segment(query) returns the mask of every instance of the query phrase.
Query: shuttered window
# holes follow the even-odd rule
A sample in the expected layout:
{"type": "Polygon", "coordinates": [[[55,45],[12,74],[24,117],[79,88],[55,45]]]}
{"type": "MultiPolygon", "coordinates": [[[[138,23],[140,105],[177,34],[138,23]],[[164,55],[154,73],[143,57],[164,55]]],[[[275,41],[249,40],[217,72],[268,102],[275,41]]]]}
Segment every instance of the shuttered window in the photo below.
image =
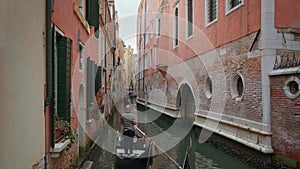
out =
{"type": "Polygon", "coordinates": [[[157,37],[159,37],[161,33],[161,17],[157,18],[157,37]]]}
{"type": "Polygon", "coordinates": [[[229,9],[231,9],[242,3],[242,1],[240,0],[230,0],[230,2],[231,8],[229,9]]]}
{"type": "Polygon", "coordinates": [[[176,7],[174,13],[175,13],[174,24],[174,47],[178,46],[178,7],[176,7]]]}
{"type": "Polygon", "coordinates": [[[241,5],[242,3],[243,5],[244,0],[227,0],[227,12],[236,7],[241,5]]]}
{"type": "Polygon", "coordinates": [[[86,0],[86,19],[88,22],[90,26],[94,26],[95,30],[95,35],[97,38],[99,34],[98,29],[99,31],[99,4],[98,0],[86,0]]]}
{"type": "Polygon", "coordinates": [[[96,65],[96,70],[95,85],[95,95],[97,95],[97,93],[101,88],[101,67],[97,66],[96,65]]]}
{"type": "Polygon", "coordinates": [[[70,39],[65,37],[60,36],[58,37],[57,38],[57,64],[56,62],[57,68],[57,93],[56,91],[57,98],[57,102],[56,110],[58,118],[62,120],[70,122],[70,112],[71,92],[71,45],[72,43],[70,39]]]}
{"type": "Polygon", "coordinates": [[[187,37],[190,37],[193,33],[193,0],[187,0],[187,22],[188,20],[187,27],[187,37]]]}
{"type": "Polygon", "coordinates": [[[207,19],[208,23],[212,22],[212,21],[216,20],[217,16],[217,0],[207,0],[207,5],[206,3],[207,7],[207,19]]]}
{"type": "Polygon", "coordinates": [[[87,96],[87,105],[88,109],[90,107],[93,100],[93,99],[95,93],[94,88],[95,70],[95,66],[93,62],[90,58],[89,56],[87,59],[87,69],[86,73],[87,71],[86,78],[87,76],[86,88],[87,92],[86,90],[87,96]]]}

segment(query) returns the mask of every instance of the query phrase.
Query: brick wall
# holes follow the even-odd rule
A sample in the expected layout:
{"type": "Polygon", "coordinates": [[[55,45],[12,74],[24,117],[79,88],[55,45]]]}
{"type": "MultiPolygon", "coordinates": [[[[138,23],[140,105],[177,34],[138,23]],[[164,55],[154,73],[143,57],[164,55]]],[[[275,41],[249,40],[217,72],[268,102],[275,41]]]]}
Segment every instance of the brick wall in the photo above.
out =
{"type": "Polygon", "coordinates": [[[286,81],[289,77],[294,76],[300,78],[300,74],[291,74],[293,75],[270,76],[271,90],[271,108],[272,134],[273,132],[272,141],[272,146],[276,154],[280,154],[292,158],[292,159],[300,161],[300,118],[293,114],[300,111],[300,96],[295,99],[289,99],[285,94],[283,90],[284,85],[286,81]]]}
{"type": "MultiPolygon", "coordinates": [[[[205,96],[204,90],[207,77],[210,75],[215,83],[215,89],[222,85],[226,86],[223,91],[226,96],[224,114],[225,114],[250,120],[261,123],[262,119],[262,114],[261,77],[261,62],[259,57],[248,58],[247,54],[250,47],[256,34],[255,33],[225,45],[213,52],[208,52],[198,57],[194,57],[183,62],[183,64],[174,65],[170,65],[167,70],[166,81],[164,81],[160,72],[156,71],[146,74],[145,83],[149,92],[155,89],[163,91],[166,89],[165,85],[167,81],[168,86],[165,94],[168,104],[174,104],[176,103],[178,88],[183,79],[188,78],[193,78],[194,84],[191,84],[196,98],[198,101],[199,105],[197,105],[200,110],[210,110],[211,104],[211,99],[207,99],[205,96]],[[233,78],[237,73],[241,74],[244,80],[245,85],[243,98],[240,102],[233,99],[230,93],[230,88],[233,78]],[[226,54],[219,56],[221,62],[215,64],[211,67],[205,65],[200,58],[210,57],[210,55],[219,55],[219,50],[226,48],[226,54]],[[218,77],[218,73],[223,71],[226,79],[225,83],[219,83],[218,77]]],[[[213,91],[213,97],[218,97],[218,94],[213,91]]]]}
{"type": "Polygon", "coordinates": [[[76,164],[78,157],[78,146],[77,142],[75,142],[71,144],[61,152],[59,157],[55,158],[48,157],[49,161],[48,166],[49,169],[69,169],[71,166],[76,164]]]}

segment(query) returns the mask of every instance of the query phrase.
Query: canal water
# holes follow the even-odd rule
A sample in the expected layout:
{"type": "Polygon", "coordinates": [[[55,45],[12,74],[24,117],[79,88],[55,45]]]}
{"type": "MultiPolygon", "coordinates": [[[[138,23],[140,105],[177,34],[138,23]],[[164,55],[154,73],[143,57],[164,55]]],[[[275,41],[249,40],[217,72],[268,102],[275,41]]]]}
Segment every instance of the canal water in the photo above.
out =
{"type": "MultiPolygon", "coordinates": [[[[138,127],[142,129],[149,137],[154,138],[158,136],[162,138],[158,139],[158,145],[165,150],[167,149],[166,153],[175,161],[182,166],[186,158],[186,154],[188,154],[188,160],[189,164],[192,169],[237,169],[235,168],[244,169],[252,169],[252,168],[207,143],[198,143],[196,128],[192,128],[188,131],[182,128],[178,127],[174,130],[170,130],[176,122],[171,118],[161,114],[159,112],[151,110],[143,111],[138,111],[135,105],[131,105],[132,109],[136,116],[139,122],[138,127]],[[188,145],[190,145],[189,153],[186,153],[188,145]],[[183,134],[186,137],[182,137],[183,134]]],[[[99,138],[97,139],[95,148],[92,151],[89,157],[89,160],[93,161],[92,169],[112,169],[114,164],[114,155],[111,153],[115,145],[114,145],[116,137],[115,131],[120,129],[119,120],[120,115],[117,110],[116,110],[111,116],[103,129],[99,134],[99,138]]],[[[153,168],[162,169],[174,169],[178,168],[166,155],[162,153],[156,148],[157,156],[153,163],[153,168]]]]}

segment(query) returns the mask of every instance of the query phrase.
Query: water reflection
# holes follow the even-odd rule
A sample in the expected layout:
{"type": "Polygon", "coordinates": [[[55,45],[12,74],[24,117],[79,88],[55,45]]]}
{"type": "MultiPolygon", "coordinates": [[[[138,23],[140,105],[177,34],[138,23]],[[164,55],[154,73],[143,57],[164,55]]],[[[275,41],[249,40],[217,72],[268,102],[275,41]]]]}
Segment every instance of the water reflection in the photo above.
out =
{"type": "MultiPolygon", "coordinates": [[[[153,119],[153,116],[158,118],[151,122],[139,124],[139,126],[147,135],[151,136],[155,136],[160,134],[164,131],[164,137],[161,141],[170,145],[175,144],[175,146],[166,152],[178,163],[181,165],[183,164],[185,157],[187,145],[191,142],[191,148],[189,154],[189,163],[192,169],[230,169],[235,168],[252,169],[241,162],[231,157],[225,153],[213,147],[206,143],[201,144],[198,142],[197,133],[194,127],[188,132],[184,133],[185,137],[183,139],[178,136],[182,135],[185,130],[180,130],[180,127],[176,130],[168,130],[174,123],[174,119],[162,115],[156,114],[159,112],[151,111],[147,111],[147,115],[146,113],[140,111],[136,111],[135,106],[132,106],[133,113],[136,113],[138,121],[141,117],[142,118],[147,121],[147,118],[153,119]]],[[[94,150],[94,154],[90,158],[94,161],[92,169],[111,169],[113,166],[113,162],[114,158],[112,154],[104,150],[100,147],[98,147],[94,150]]],[[[162,169],[177,169],[176,165],[164,155],[160,154],[154,161],[153,168],[162,169]]],[[[102,137],[102,143],[98,143],[101,145],[108,145],[113,146],[114,140],[115,138],[113,133],[109,133],[104,129],[100,135],[105,138],[104,142],[102,137]]],[[[115,112],[111,117],[108,122],[109,125],[117,129],[119,126],[118,121],[119,117],[119,113],[115,112]]],[[[160,147],[165,147],[162,143],[160,147]]]]}

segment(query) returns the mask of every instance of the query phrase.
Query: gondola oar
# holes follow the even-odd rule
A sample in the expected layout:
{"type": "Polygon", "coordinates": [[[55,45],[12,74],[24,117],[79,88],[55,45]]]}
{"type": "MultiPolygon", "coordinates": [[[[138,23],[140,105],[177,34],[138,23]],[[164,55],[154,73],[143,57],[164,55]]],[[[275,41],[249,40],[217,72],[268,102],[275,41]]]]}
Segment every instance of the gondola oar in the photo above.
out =
{"type": "Polygon", "coordinates": [[[192,141],[190,137],[190,139],[186,149],[184,162],[183,165],[183,169],[191,169],[191,168],[188,161],[188,155],[190,151],[192,145],[192,141]]]}
{"type": "Polygon", "coordinates": [[[158,145],[147,135],[137,127],[135,125],[135,129],[139,131],[137,132],[139,132],[144,136],[150,140],[151,140],[153,145],[157,147],[166,157],[176,165],[179,169],[183,169],[170,155],[165,152],[164,151],[159,145],[158,145]]]}

